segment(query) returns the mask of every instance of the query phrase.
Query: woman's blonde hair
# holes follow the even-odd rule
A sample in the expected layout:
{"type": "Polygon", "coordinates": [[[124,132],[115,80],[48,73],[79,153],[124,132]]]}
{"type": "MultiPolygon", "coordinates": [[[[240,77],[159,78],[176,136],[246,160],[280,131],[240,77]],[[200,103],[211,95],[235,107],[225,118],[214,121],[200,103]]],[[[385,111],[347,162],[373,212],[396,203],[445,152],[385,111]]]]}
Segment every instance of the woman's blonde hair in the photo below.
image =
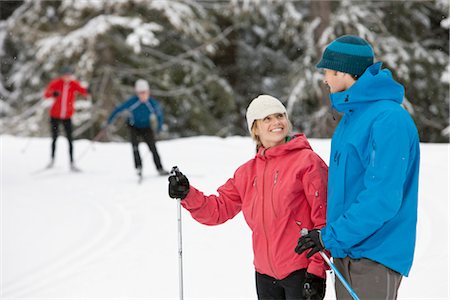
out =
{"type": "MultiPolygon", "coordinates": [[[[262,146],[263,146],[261,141],[259,137],[256,133],[257,125],[258,127],[257,122],[259,120],[255,120],[252,125],[251,130],[251,136],[254,141],[255,141],[256,145],[256,151],[257,153],[262,146]]],[[[290,133],[293,127],[293,126],[290,120],[288,119],[286,114],[284,114],[287,120],[288,124],[288,134],[290,133]]]]}

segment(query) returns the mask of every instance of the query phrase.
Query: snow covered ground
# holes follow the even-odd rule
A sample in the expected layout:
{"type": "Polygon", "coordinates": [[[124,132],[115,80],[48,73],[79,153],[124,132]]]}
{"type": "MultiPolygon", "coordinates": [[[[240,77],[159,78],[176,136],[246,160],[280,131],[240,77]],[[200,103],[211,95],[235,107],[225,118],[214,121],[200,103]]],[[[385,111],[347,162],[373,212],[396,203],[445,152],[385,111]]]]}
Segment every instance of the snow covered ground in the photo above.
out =
{"type": "MultiPolygon", "coordinates": [[[[141,144],[144,163],[144,181],[140,186],[134,173],[130,144],[121,143],[95,143],[84,140],[75,142],[75,156],[85,153],[79,160],[80,173],[69,172],[66,139],[61,137],[58,141],[56,168],[43,172],[36,172],[48,163],[50,140],[46,138],[22,138],[2,135],[1,140],[1,245],[0,299],[174,299],[178,297],[177,213],[176,202],[167,196],[167,177],[157,177],[149,150],[141,144]]],[[[241,214],[223,225],[210,227],[198,224],[183,209],[183,246],[185,299],[256,299],[250,232],[241,214]]],[[[418,236],[415,261],[409,278],[404,278],[399,294],[399,299],[449,299],[449,203],[449,144],[422,144],[418,236]]],[[[215,137],[194,137],[161,142],[157,145],[166,169],[176,164],[186,174],[192,184],[206,192],[212,193],[243,163],[253,156],[254,146],[250,138],[234,137],[223,139],[215,137]]],[[[329,140],[310,139],[313,148],[328,162],[329,140]]],[[[326,299],[334,299],[334,290],[329,277],[326,299]]]]}

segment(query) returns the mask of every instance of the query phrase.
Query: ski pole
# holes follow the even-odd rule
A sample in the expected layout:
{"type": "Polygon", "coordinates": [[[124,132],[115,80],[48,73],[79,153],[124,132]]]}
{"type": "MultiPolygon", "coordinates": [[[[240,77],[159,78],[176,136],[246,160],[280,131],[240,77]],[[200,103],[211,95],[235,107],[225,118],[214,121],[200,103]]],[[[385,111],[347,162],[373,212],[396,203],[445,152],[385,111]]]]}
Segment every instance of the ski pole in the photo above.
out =
{"type": "Polygon", "coordinates": [[[30,138],[29,136],[25,144],[21,150],[21,153],[25,153],[27,150],[32,140],[32,139],[31,135],[30,138]]]}
{"type": "MultiPolygon", "coordinates": [[[[322,251],[319,251],[320,254],[325,261],[335,273],[336,275],[343,285],[347,290],[354,300],[359,300],[359,298],[349,284],[331,261],[327,255],[322,251]]],[[[308,229],[304,228],[301,231],[301,236],[308,234],[308,229]]]]}
{"type": "MultiPolygon", "coordinates": [[[[179,300],[183,300],[183,268],[182,247],[182,231],[181,202],[181,198],[177,198],[177,210],[178,232],[178,251],[179,273],[179,300]]],[[[180,181],[178,177],[180,173],[178,167],[174,166],[171,171],[171,173],[176,175],[177,182],[178,181],[180,181]]]]}
{"type": "Polygon", "coordinates": [[[80,161],[91,149],[95,150],[95,142],[99,140],[106,134],[103,128],[102,130],[100,130],[98,134],[92,139],[89,145],[84,150],[79,156],[78,154],[77,161],[80,161]]]}

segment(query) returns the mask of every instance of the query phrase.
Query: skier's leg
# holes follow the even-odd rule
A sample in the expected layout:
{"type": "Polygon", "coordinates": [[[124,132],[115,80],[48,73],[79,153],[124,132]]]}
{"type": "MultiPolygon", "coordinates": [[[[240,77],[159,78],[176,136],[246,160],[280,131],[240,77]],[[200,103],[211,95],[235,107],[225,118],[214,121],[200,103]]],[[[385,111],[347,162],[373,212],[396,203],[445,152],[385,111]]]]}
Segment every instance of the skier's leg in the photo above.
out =
{"type": "MultiPolygon", "coordinates": [[[[335,266],[349,284],[354,290],[354,288],[350,276],[349,272],[350,265],[349,267],[350,260],[347,256],[346,258],[334,258],[333,262],[335,266]]],[[[341,282],[341,281],[336,278],[335,283],[335,288],[336,298],[339,300],[351,300],[353,299],[344,286],[341,282]]]]}
{"type": "Polygon", "coordinates": [[[56,146],[56,142],[58,135],[59,120],[55,118],[50,118],[50,128],[52,135],[51,154],[51,163],[54,161],[55,157],[56,146]]]}
{"type": "MultiPolygon", "coordinates": [[[[335,259],[335,264],[339,271],[341,271],[341,267],[344,266],[342,275],[344,276],[360,299],[396,299],[398,290],[402,279],[402,275],[388,268],[381,264],[365,258],[359,259],[352,259],[347,257],[343,259],[335,259]]],[[[336,295],[338,300],[345,299],[353,299],[339,281],[336,281],[336,295]]]]}
{"type": "Polygon", "coordinates": [[[137,130],[135,127],[129,126],[129,134],[130,140],[132,147],[133,155],[134,159],[135,167],[137,170],[141,170],[142,168],[142,164],[139,152],[139,150],[138,145],[139,147],[138,134],[137,130]]]}
{"type": "MultiPolygon", "coordinates": [[[[302,269],[295,271],[285,278],[279,282],[282,287],[284,288],[285,294],[285,299],[294,300],[300,300],[305,299],[303,296],[303,286],[305,279],[306,273],[306,269],[302,269]]],[[[314,299],[324,299],[318,297],[314,299]]]]}
{"type": "Polygon", "coordinates": [[[285,299],[285,293],[284,289],[280,284],[278,280],[270,276],[256,272],[255,271],[256,277],[256,284],[258,299],[261,300],[266,300],[285,299]]]}
{"type": "Polygon", "coordinates": [[[62,121],[63,123],[66,135],[68,141],[69,149],[70,162],[72,165],[74,161],[73,158],[73,147],[72,128],[72,124],[71,119],[66,119],[62,121]]]}
{"type": "Polygon", "coordinates": [[[163,169],[159,155],[158,153],[155,142],[153,130],[150,128],[146,128],[142,130],[144,140],[148,146],[153,156],[154,163],[158,171],[164,170],[163,169]]]}
{"type": "Polygon", "coordinates": [[[350,275],[352,279],[352,286],[360,299],[396,299],[399,286],[400,286],[402,275],[394,271],[381,264],[369,259],[361,258],[363,259],[350,259],[350,275]]]}

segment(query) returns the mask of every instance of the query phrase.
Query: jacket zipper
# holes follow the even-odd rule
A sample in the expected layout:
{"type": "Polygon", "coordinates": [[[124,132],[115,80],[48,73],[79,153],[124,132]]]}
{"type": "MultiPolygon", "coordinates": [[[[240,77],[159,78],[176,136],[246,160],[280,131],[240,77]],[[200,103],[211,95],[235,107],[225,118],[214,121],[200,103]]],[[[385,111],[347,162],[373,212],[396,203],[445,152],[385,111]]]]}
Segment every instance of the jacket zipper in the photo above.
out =
{"type": "Polygon", "coordinates": [[[271,204],[273,213],[276,218],[278,218],[278,216],[275,209],[274,198],[274,190],[277,183],[278,175],[279,171],[277,170],[275,174],[275,176],[273,182],[273,187],[271,193],[271,204]]]}
{"type": "MultiPolygon", "coordinates": [[[[265,190],[265,175],[266,171],[267,161],[264,162],[264,167],[262,181],[262,218],[263,228],[266,240],[267,252],[267,258],[269,265],[270,268],[273,274],[278,278],[280,278],[279,277],[275,271],[271,259],[271,255],[270,251],[269,242],[266,225],[265,220],[265,212],[264,214],[265,206],[264,192],[265,190]]],[[[263,157],[264,156],[264,152],[262,152],[263,157]]]]}
{"type": "Polygon", "coordinates": [[[375,163],[376,151],[376,145],[374,141],[372,143],[372,148],[371,157],[372,167],[375,167],[375,163]]]}
{"type": "Polygon", "coordinates": [[[60,117],[61,119],[65,119],[66,117],[67,108],[68,104],[68,96],[69,82],[65,82],[64,80],[63,84],[63,88],[61,98],[61,104],[60,117]]]}
{"type": "Polygon", "coordinates": [[[350,115],[344,115],[346,116],[340,121],[344,123],[340,125],[343,125],[341,129],[338,137],[336,137],[336,140],[338,140],[338,145],[335,146],[334,153],[334,161],[337,166],[339,166],[340,162],[341,152],[342,154],[342,148],[343,144],[342,139],[344,136],[344,135],[348,128],[349,121],[350,115]]]}
{"type": "Polygon", "coordinates": [[[252,204],[251,217],[254,221],[255,220],[256,208],[255,209],[257,199],[258,197],[257,179],[257,177],[255,177],[253,182],[253,186],[255,194],[256,194],[254,198],[253,196],[253,202],[252,204]]]}

